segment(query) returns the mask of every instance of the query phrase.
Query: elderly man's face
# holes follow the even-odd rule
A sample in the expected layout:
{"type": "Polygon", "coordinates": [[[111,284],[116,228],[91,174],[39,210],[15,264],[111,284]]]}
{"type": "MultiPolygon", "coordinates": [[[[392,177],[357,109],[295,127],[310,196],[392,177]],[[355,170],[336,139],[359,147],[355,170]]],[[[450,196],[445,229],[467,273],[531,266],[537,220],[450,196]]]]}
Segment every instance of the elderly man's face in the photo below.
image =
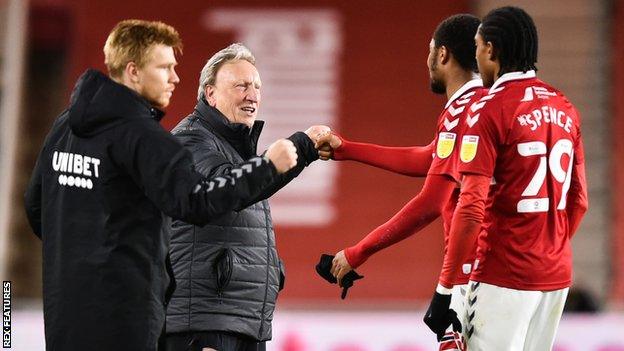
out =
{"type": "Polygon", "coordinates": [[[207,101],[211,106],[216,107],[231,123],[241,123],[251,127],[256,119],[261,98],[260,93],[261,82],[257,69],[249,62],[245,60],[239,60],[226,63],[218,69],[214,86],[207,86],[205,92],[207,101]]]}

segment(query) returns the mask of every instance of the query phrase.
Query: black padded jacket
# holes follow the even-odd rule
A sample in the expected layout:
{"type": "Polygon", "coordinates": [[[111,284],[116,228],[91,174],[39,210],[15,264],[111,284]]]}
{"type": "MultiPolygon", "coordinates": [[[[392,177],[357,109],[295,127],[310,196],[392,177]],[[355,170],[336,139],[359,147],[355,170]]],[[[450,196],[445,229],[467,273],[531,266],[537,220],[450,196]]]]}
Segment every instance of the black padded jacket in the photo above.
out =
{"type": "MultiPolygon", "coordinates": [[[[167,310],[167,333],[197,331],[219,331],[239,333],[260,341],[270,340],[272,332],[271,324],[278,292],[284,284],[284,268],[276,250],[275,238],[269,205],[267,199],[293,179],[308,165],[319,157],[314,145],[304,132],[298,132],[289,137],[298,150],[298,164],[292,170],[276,177],[271,185],[258,196],[249,196],[245,205],[218,218],[203,226],[197,226],[179,221],[173,221],[171,235],[171,255],[177,286],[167,310]]],[[[197,105],[193,113],[181,121],[172,132],[193,154],[197,169],[206,176],[228,175],[246,159],[256,154],[256,145],[264,122],[256,121],[252,128],[239,124],[230,123],[220,112],[202,100],[197,105]]]]}

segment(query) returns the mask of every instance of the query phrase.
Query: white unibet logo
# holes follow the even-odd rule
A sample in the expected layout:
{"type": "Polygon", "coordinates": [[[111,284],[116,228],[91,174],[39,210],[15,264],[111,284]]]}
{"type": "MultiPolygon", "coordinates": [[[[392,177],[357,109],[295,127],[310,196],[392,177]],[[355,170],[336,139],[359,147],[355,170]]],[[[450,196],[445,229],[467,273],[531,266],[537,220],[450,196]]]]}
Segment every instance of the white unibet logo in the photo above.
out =
{"type": "Polygon", "coordinates": [[[53,170],[57,172],[69,173],[74,175],[59,174],[58,179],[59,185],[89,189],[93,189],[93,181],[89,178],[93,176],[99,179],[99,170],[100,160],[97,158],[71,153],[54,151],[52,165],[53,170]]]}

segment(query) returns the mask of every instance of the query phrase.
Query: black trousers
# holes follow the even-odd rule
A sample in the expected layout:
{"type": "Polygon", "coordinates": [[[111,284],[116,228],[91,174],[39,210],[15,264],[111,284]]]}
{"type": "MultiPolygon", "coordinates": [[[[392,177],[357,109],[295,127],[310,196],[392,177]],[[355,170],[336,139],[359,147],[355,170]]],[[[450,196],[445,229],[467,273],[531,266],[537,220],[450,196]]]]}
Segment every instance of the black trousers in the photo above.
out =
{"type": "Polygon", "coordinates": [[[203,347],[220,351],[266,351],[266,342],[259,342],[244,335],[234,333],[222,332],[190,332],[188,333],[174,333],[166,335],[166,346],[165,351],[202,351],[203,347]]]}

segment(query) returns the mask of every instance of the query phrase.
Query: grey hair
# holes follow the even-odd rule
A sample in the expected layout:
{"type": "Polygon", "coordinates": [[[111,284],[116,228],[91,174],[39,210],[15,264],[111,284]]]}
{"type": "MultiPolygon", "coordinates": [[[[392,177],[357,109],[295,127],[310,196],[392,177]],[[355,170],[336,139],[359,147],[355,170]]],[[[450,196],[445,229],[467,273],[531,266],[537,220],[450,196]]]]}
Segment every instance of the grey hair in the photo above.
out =
{"type": "Polygon", "coordinates": [[[202,69],[199,80],[198,97],[198,101],[205,97],[205,93],[204,91],[206,86],[215,84],[216,75],[220,67],[227,62],[237,60],[246,60],[255,66],[255,57],[247,47],[240,43],[234,43],[219,51],[210,58],[202,69]]]}

